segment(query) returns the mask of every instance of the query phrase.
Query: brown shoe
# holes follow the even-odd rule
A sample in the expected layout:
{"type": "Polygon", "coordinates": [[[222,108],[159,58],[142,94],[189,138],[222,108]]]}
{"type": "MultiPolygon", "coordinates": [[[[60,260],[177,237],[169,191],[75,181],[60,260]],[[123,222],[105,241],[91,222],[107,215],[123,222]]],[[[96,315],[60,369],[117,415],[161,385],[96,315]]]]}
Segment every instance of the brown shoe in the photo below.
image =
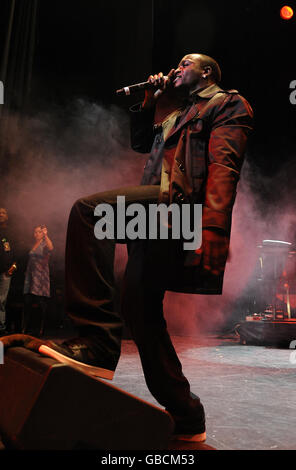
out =
{"type": "Polygon", "coordinates": [[[94,352],[96,350],[92,346],[93,341],[89,338],[77,338],[63,342],[62,344],[58,344],[50,340],[43,340],[29,335],[19,334],[5,336],[0,338],[5,350],[12,347],[23,347],[54,359],[59,362],[67,364],[89,375],[105,379],[112,380],[114,375],[115,368],[114,364],[107,364],[105,359],[102,359],[99,355],[94,352]]]}
{"type": "Polygon", "coordinates": [[[108,365],[103,364],[101,358],[96,357],[89,346],[89,340],[84,338],[76,338],[62,343],[61,345],[49,340],[47,341],[39,347],[39,352],[44,355],[51,357],[59,362],[67,364],[89,375],[105,379],[112,380],[114,375],[114,370],[108,365]]]}

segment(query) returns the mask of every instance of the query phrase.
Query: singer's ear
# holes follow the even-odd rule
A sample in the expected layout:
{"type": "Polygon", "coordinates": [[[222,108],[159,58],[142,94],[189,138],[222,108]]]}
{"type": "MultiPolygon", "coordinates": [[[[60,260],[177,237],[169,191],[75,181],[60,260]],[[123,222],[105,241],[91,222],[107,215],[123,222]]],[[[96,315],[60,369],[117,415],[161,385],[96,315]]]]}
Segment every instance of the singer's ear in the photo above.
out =
{"type": "Polygon", "coordinates": [[[208,65],[207,65],[203,67],[203,78],[205,78],[205,79],[210,77],[212,74],[212,67],[208,65]]]}

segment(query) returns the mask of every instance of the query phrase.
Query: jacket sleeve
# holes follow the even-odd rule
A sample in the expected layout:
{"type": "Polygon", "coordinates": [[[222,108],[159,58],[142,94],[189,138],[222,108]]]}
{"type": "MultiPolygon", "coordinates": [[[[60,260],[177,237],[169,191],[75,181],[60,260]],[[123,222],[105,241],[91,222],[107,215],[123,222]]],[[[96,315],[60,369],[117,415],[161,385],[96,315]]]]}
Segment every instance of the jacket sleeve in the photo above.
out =
{"type": "Polygon", "coordinates": [[[134,151],[141,153],[150,153],[154,138],[154,119],[155,109],[147,110],[142,110],[141,104],[136,104],[130,108],[130,125],[131,146],[134,151]]]}
{"type": "Polygon", "coordinates": [[[239,178],[244,156],[248,136],[252,128],[253,111],[248,103],[244,98],[237,94],[229,94],[215,111],[212,127],[209,140],[208,155],[208,173],[205,191],[205,200],[203,208],[203,228],[210,228],[214,227],[222,229],[225,233],[230,234],[232,210],[236,195],[236,189],[239,178]]]}

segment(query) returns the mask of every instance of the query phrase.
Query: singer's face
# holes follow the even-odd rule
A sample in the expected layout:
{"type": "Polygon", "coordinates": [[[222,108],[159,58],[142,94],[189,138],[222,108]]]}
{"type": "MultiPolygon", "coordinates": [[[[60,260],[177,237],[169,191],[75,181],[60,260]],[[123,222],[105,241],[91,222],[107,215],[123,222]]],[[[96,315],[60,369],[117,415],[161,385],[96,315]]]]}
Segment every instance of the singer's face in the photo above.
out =
{"type": "Polygon", "coordinates": [[[179,63],[178,67],[175,71],[174,87],[185,87],[190,90],[195,88],[201,81],[203,70],[200,63],[200,58],[198,54],[190,54],[185,56],[184,56],[180,63],[179,63]]]}

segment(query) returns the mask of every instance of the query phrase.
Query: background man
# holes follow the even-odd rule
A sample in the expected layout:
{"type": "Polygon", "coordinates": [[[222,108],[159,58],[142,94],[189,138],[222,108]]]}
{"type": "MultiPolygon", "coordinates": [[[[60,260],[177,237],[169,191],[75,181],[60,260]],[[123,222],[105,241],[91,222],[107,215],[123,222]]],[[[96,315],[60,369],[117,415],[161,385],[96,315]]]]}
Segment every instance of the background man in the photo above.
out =
{"type": "Polygon", "coordinates": [[[11,277],[16,267],[14,259],[14,254],[13,250],[11,246],[11,234],[8,225],[8,216],[6,208],[0,208],[0,332],[5,332],[6,326],[6,303],[9,291],[11,281],[11,277]]]}

